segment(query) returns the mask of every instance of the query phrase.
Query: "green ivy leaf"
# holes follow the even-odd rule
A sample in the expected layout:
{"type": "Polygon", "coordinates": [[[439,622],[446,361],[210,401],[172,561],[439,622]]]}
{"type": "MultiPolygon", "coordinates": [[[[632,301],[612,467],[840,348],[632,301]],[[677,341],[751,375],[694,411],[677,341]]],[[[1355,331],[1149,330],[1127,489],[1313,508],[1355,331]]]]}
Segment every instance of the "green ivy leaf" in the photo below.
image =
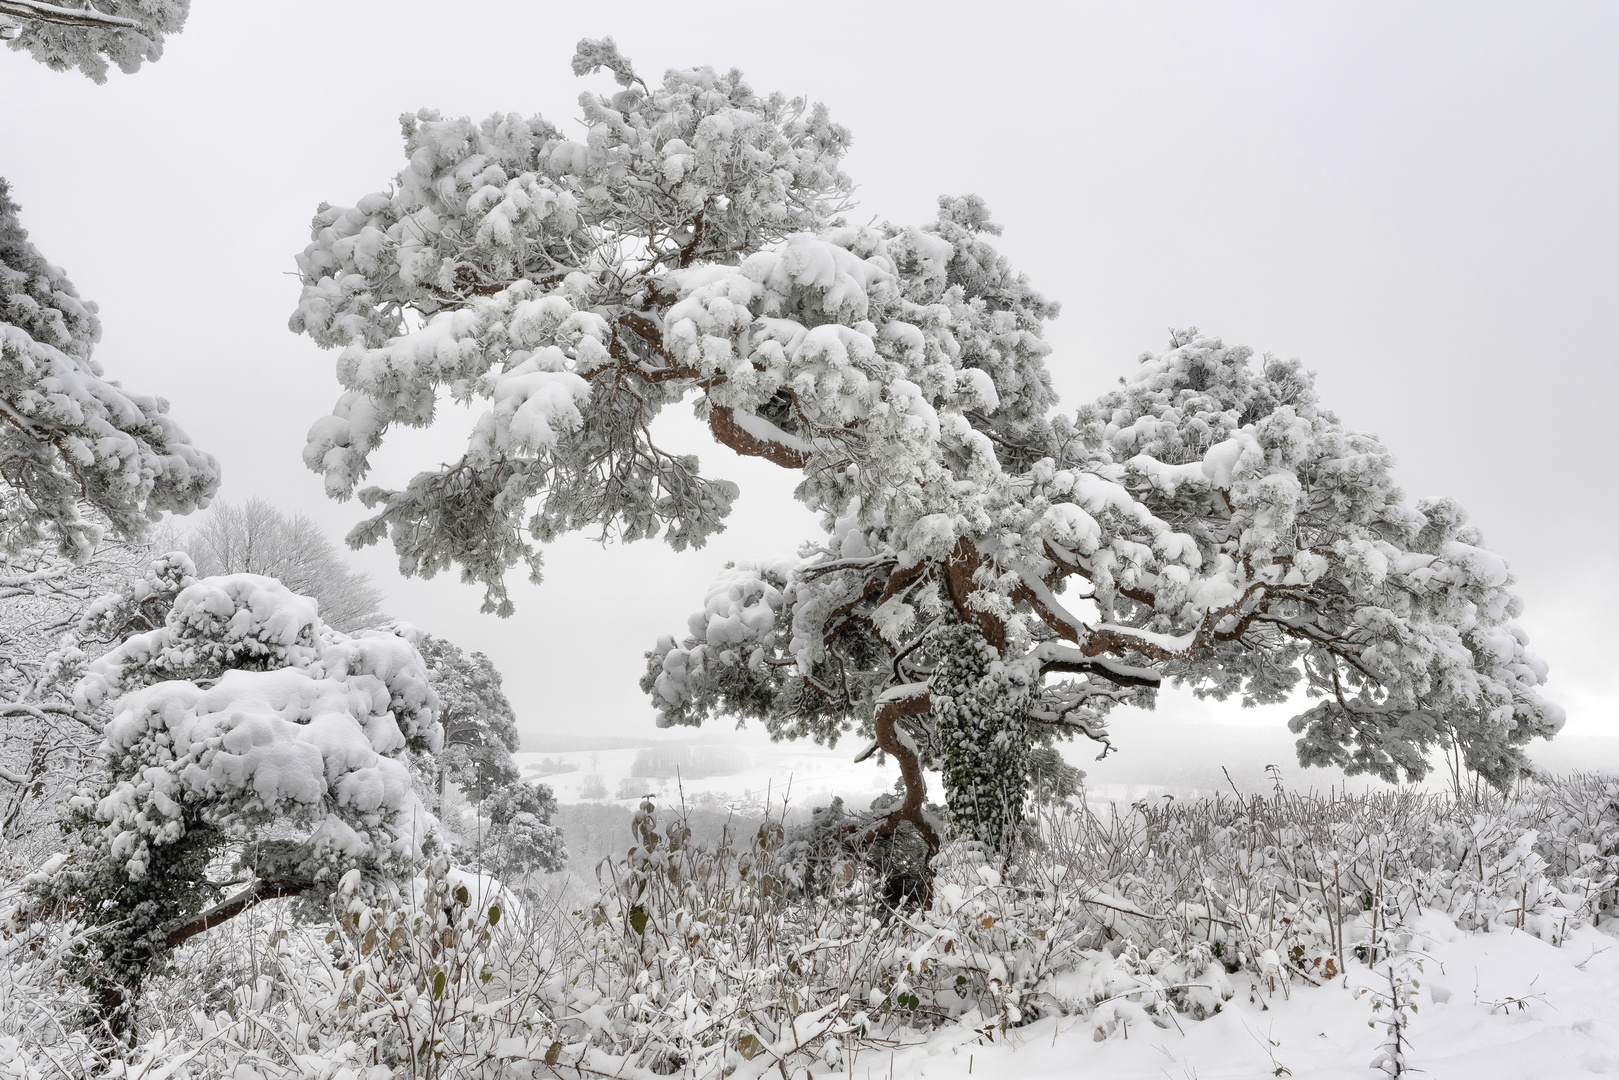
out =
{"type": "Polygon", "coordinates": [[[638,935],[644,935],[649,919],[647,912],[641,905],[635,905],[629,915],[629,921],[632,928],[638,935]]]}
{"type": "Polygon", "coordinates": [[[436,999],[442,996],[447,984],[446,974],[443,970],[439,970],[434,974],[432,982],[432,996],[436,999]]]}
{"type": "Polygon", "coordinates": [[[491,926],[497,925],[501,917],[501,908],[497,905],[491,905],[488,911],[488,921],[491,926]]]}

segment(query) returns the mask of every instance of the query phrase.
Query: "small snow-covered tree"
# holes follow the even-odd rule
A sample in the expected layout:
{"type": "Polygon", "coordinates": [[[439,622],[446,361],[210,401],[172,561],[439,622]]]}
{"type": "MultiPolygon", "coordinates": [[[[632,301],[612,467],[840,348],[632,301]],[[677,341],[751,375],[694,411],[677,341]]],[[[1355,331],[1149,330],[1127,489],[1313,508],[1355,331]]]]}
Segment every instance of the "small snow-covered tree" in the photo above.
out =
{"type": "Polygon", "coordinates": [[[552,872],[562,869],[568,859],[560,828],[551,823],[556,810],[555,795],[547,785],[525,783],[512,755],[520,746],[515,714],[502,688],[500,675],[485,653],[466,653],[447,639],[424,633],[415,640],[440,703],[444,747],[436,760],[441,794],[453,783],[472,805],[477,818],[470,827],[474,834],[460,836],[456,852],[465,862],[480,864],[514,881],[532,872],[552,872]]]}
{"type": "Polygon", "coordinates": [[[269,578],[244,574],[195,579],[188,558],[178,553],[158,560],[148,582],[107,598],[86,620],[124,638],[91,665],[74,691],[81,709],[113,703],[101,750],[105,779],[72,803],[82,848],[49,885],[51,895],[74,906],[94,930],[81,961],[103,1017],[117,1027],[127,1021],[129,1000],[168,949],[267,898],[328,895],[346,874],[357,871],[367,891],[407,882],[436,841],[436,822],[411,787],[411,760],[441,747],[438,703],[419,652],[399,635],[377,631],[348,636],[320,621],[315,603],[269,578]]]}
{"type": "Polygon", "coordinates": [[[218,501],[177,543],[192,557],[200,576],[247,573],[275,578],[295,593],[316,599],[321,618],[328,626],[347,632],[377,625],[386,618],[380,610],[382,594],[366,574],[349,565],[338,548],[314,520],[302,514],[289,514],[254,496],[241,505],[218,501]]]}
{"type": "Polygon", "coordinates": [[[754,92],[736,71],[673,70],[654,88],[606,40],[580,43],[575,72],[612,71],[619,90],[582,96],[584,139],[512,113],[477,124],[424,112],[404,119],[408,163],[389,190],[318,212],[299,265],[305,286],[291,327],[340,352],[341,399],[311,430],[305,458],[337,499],[357,495],[377,512],[349,536],[358,545],[390,537],[406,571],[431,575],[453,564],[485,587],[487,608],[510,612],[501,576],[520,560],[539,578],[539,545],[573,528],[695,546],[722,526],[737,489],[651,442],[650,423],[664,408],[688,399],[717,442],[796,472],[798,498],[823,516],[824,531],[795,558],[728,567],[683,636],[658,643],[645,679],[664,724],[696,724],[715,714],[761,718],[776,736],[864,734],[900,764],[907,796],[876,832],[908,822],[935,848],[940,832],[924,812],[923,765],[958,751],[938,748],[941,729],[986,736],[1000,716],[1036,745],[1076,734],[1106,741],[1105,714],[1119,701],[1147,702],[1166,680],[1255,702],[1279,701],[1300,686],[1320,702],[1296,720],[1302,760],[1388,776],[1422,774],[1430,748],[1460,738],[1490,778],[1504,782],[1522,762],[1522,744],[1558,730],[1562,713],[1538,694],[1546,666],[1527,651],[1508,569],[1451,501],[1407,502],[1391,479],[1391,456],[1375,438],[1348,430],[1320,402],[1306,368],[1188,331],[1144,359],[1127,385],[1068,416],[1055,413],[1041,327],[1057,311],[992,245],[997,229],[979,198],[942,198],[936,220],[919,226],[850,227],[837,216],[851,187],[838,166],[849,137],[820,107],[754,92]],[[440,394],[478,410],[464,455],[395,489],[359,486],[390,427],[431,425],[440,394]],[[952,647],[951,624],[974,627],[1002,666],[995,674],[955,658],[964,681],[936,711],[931,682],[952,647]],[[978,705],[982,677],[1030,700],[1004,712],[978,705]]]}
{"type": "Polygon", "coordinates": [[[106,379],[91,351],[102,333],[94,304],[82,301],[62,270],[48,263],[28,239],[4,180],[0,180],[0,558],[10,559],[46,545],[75,562],[87,560],[106,531],[128,539],[141,540],[164,511],[183,514],[208,503],[219,483],[218,465],[211,456],[195,448],[169,414],[165,399],[133,393],[106,379]]]}
{"type": "Polygon", "coordinates": [[[129,74],[135,73],[143,62],[159,60],[166,36],[180,32],[189,11],[189,0],[83,0],[79,2],[49,2],[45,0],[0,0],[0,39],[8,40],[13,50],[25,51],[54,70],[64,71],[76,68],[97,83],[105,83],[110,64],[129,74]]]}

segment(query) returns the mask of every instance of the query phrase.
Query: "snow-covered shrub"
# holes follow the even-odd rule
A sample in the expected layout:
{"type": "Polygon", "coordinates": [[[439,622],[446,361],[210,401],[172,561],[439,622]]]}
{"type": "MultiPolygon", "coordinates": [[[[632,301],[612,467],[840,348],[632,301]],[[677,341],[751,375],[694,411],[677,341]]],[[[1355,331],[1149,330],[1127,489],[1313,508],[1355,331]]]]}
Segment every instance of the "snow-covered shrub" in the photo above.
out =
{"type": "MultiPolygon", "coordinates": [[[[1076,807],[1041,809],[1036,834],[1004,859],[969,841],[945,846],[926,906],[886,910],[880,876],[838,844],[812,858],[777,820],[748,824],[699,842],[683,819],[644,806],[632,817],[633,848],[602,866],[600,895],[571,912],[525,906],[489,879],[458,874],[439,857],[418,881],[366,892],[351,874],[331,900],[325,925],[267,916],[230,992],[174,992],[167,1013],[154,1009],[133,1059],[180,1077],[253,1076],[274,1080],[410,1075],[476,1079],[602,1073],[627,1078],[821,1073],[952,1026],[988,1040],[1043,1016],[1081,1017],[1097,1039],[1209,1017],[1234,995],[1312,993],[1352,968],[1366,975],[1404,970],[1415,909],[1436,909],[1478,932],[1519,926],[1558,943],[1576,925],[1611,913],[1619,867],[1619,779],[1587,776],[1531,783],[1481,804],[1409,791],[1386,794],[1207,799],[1098,814],[1076,807]]],[[[36,1039],[59,1055],[73,1049],[42,1005],[6,1016],[0,1038],[36,1039]]],[[[44,966],[13,965],[39,1002],[77,992],[69,979],[53,992],[44,966]]],[[[55,937],[8,934],[13,956],[49,958],[65,937],[55,937]]],[[[175,952],[173,980],[192,979],[219,953],[191,947],[175,952]]],[[[823,815],[832,834],[847,815],[823,815]]]]}
{"type": "MultiPolygon", "coordinates": [[[[104,780],[72,800],[70,813],[81,842],[68,864],[37,890],[42,900],[71,906],[95,932],[89,948],[76,952],[82,976],[96,985],[102,1019],[127,1022],[128,999],[167,950],[262,899],[291,895],[322,896],[351,868],[362,868],[368,889],[411,878],[436,843],[436,823],[412,788],[410,761],[439,747],[438,705],[419,654],[405,638],[379,631],[346,636],[323,625],[312,602],[268,578],[239,574],[193,581],[184,572],[160,626],[128,637],[91,665],[75,690],[75,701],[86,710],[116,699],[101,749],[104,780]],[[210,901],[234,887],[237,894],[205,911],[210,901]]],[[[115,622],[123,617],[115,597],[101,613],[115,622]]]]}
{"type": "MultiPolygon", "coordinates": [[[[545,1028],[545,996],[553,989],[543,975],[553,963],[547,935],[527,917],[520,903],[490,879],[458,872],[442,854],[424,868],[425,876],[403,890],[391,888],[367,900],[356,870],[348,873],[330,900],[330,923],[312,926],[271,919],[257,973],[236,987],[224,1003],[174,1017],[175,1027],[155,1031],[131,1058],[160,1075],[295,1080],[412,1078],[530,1077],[544,1060],[549,1043],[524,1036],[545,1028]]],[[[146,1075],[134,1067],[125,1075],[146,1075]]]]}

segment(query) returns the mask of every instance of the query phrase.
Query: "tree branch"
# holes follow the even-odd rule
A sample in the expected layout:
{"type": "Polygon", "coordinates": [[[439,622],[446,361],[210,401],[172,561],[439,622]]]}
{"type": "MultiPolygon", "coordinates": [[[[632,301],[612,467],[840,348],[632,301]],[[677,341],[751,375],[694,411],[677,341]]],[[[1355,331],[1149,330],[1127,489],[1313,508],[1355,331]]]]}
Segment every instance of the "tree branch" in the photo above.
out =
{"type": "Polygon", "coordinates": [[[98,734],[104,733],[104,725],[72,708],[52,703],[41,703],[12,702],[0,704],[0,716],[11,715],[29,715],[41,720],[49,721],[52,715],[71,718],[98,734]]]}
{"type": "Polygon", "coordinates": [[[745,456],[762,457],[783,468],[800,469],[807,465],[811,456],[810,452],[775,441],[759,438],[738,424],[730,407],[714,405],[709,408],[709,427],[718,441],[745,456]]]}
{"type": "Polygon", "coordinates": [[[0,0],[0,15],[62,25],[99,29],[139,29],[141,25],[136,19],[105,14],[92,8],[68,8],[46,3],[41,0],[0,0]]]}
{"type": "Polygon", "coordinates": [[[214,906],[168,931],[165,938],[165,946],[171,949],[267,900],[297,896],[307,890],[313,883],[287,880],[266,881],[261,878],[233,897],[214,906]]]}
{"type": "Polygon", "coordinates": [[[872,827],[857,841],[862,845],[879,836],[892,835],[902,822],[909,821],[917,830],[932,852],[938,853],[943,841],[923,812],[925,785],[920,758],[910,740],[898,730],[897,721],[904,716],[919,715],[931,710],[931,700],[926,684],[908,684],[890,689],[879,702],[875,715],[876,747],[895,758],[900,767],[905,786],[905,800],[882,824],[872,827]]]}

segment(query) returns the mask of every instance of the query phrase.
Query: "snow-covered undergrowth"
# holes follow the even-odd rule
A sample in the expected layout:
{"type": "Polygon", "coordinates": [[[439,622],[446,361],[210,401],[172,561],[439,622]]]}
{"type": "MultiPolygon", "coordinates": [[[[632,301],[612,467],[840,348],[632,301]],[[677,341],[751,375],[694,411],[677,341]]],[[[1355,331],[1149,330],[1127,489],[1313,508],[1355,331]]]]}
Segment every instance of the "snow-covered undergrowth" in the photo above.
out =
{"type": "MultiPolygon", "coordinates": [[[[1462,802],[1421,792],[1144,803],[1102,815],[1077,807],[1042,812],[1038,832],[1009,863],[993,865],[969,846],[946,848],[927,906],[892,912],[876,901],[882,885],[825,835],[772,823],[707,844],[693,841],[677,815],[642,807],[628,853],[601,867],[601,898],[576,910],[525,911],[508,893],[435,862],[414,894],[369,901],[340,889],[329,923],[298,925],[271,909],[188,944],[142,1004],[143,1041],[113,1073],[149,1077],[321,1078],[439,1077],[873,1075],[1059,1074],[1092,1068],[1107,1076],[1368,1075],[1380,1054],[1387,1074],[1402,1059],[1379,1049],[1399,1033],[1404,1063],[1437,1075],[1486,1045],[1544,1042],[1494,1055],[1507,1064],[1563,1053],[1572,1068],[1619,1069],[1619,1037],[1595,1011],[1619,981],[1605,929],[1619,879],[1619,778],[1579,776],[1525,784],[1508,796],[1462,802]]],[[[110,1055],[73,1031],[77,994],[54,961],[75,926],[8,927],[0,989],[0,1078],[73,1075],[110,1055]]]]}

